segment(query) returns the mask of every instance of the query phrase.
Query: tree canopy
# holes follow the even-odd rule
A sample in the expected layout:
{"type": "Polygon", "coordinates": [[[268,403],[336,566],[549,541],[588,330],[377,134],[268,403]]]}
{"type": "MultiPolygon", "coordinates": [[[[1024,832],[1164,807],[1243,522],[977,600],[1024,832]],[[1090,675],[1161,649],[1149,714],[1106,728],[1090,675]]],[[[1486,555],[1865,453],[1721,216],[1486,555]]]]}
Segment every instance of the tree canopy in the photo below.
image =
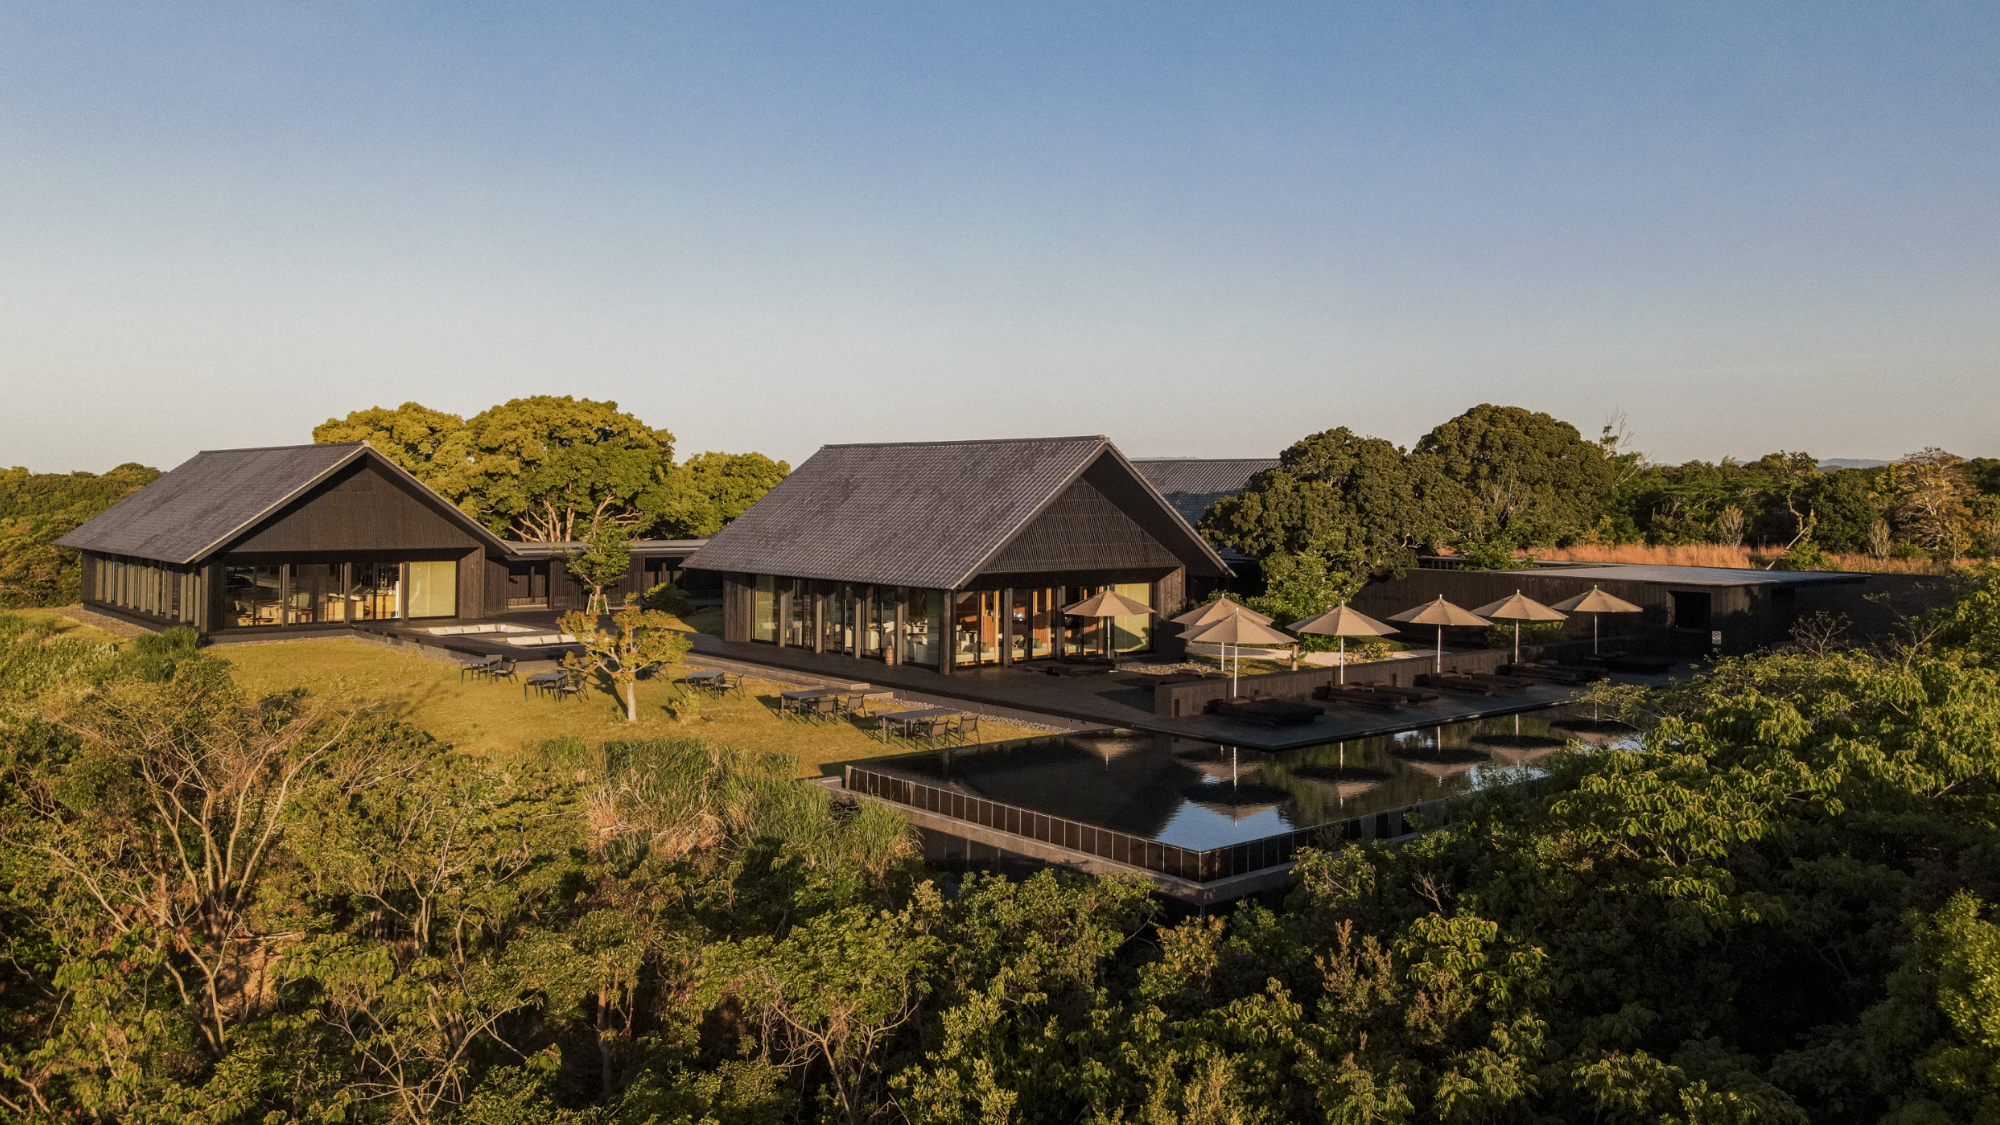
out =
{"type": "Polygon", "coordinates": [[[760,454],[703,453],[676,465],[673,435],[618,409],[617,404],[563,396],[532,396],[497,405],[467,420],[410,402],[392,411],[375,407],[327,421],[312,432],[316,442],[366,440],[496,533],[531,541],[574,541],[599,522],[610,521],[629,528],[634,534],[709,535],[741,513],[790,470],[760,454]]]}
{"type": "Polygon", "coordinates": [[[26,1121],[653,1122],[1652,1122],[1904,1123],[1989,1120],[2000,1111],[2000,992],[2000,568],[1984,568],[1954,605],[1873,648],[1801,645],[1734,659],[1664,688],[1609,688],[1600,702],[1638,727],[1630,748],[1575,747],[1540,762],[1537,782],[1477,791],[1407,843],[1326,841],[1302,854],[1290,893],[1170,918],[1136,881],[1046,872],[1020,880],[925,867],[904,822],[876,804],[846,810],[795,779],[796,764],[695,741],[548,742],[495,762],[457,753],[382,711],[297,693],[251,698],[185,633],[110,651],[0,618],[0,1107],[26,1121]]]}

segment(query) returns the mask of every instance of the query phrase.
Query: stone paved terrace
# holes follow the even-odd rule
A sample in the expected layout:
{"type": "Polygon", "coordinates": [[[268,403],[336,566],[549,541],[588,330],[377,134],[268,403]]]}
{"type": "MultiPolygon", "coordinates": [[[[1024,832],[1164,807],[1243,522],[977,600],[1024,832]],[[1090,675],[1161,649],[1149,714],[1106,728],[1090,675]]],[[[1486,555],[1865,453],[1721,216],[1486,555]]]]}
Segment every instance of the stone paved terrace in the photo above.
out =
{"type": "MultiPolygon", "coordinates": [[[[971,669],[945,676],[927,668],[882,665],[776,646],[726,642],[706,634],[694,636],[691,664],[751,671],[770,678],[774,669],[797,673],[821,683],[868,683],[894,691],[900,697],[937,703],[1005,718],[1069,727],[1117,727],[1171,734],[1193,739],[1274,751],[1541,708],[1570,700],[1580,693],[1577,689],[1547,684],[1486,697],[1444,693],[1434,703],[1413,705],[1392,712],[1332,711],[1305,726],[1272,729],[1234,722],[1207,715],[1174,718],[1154,715],[1154,690],[1135,675],[1060,677],[1027,667],[971,669]]],[[[1665,677],[1616,677],[1623,682],[1662,682],[1665,677]]]]}

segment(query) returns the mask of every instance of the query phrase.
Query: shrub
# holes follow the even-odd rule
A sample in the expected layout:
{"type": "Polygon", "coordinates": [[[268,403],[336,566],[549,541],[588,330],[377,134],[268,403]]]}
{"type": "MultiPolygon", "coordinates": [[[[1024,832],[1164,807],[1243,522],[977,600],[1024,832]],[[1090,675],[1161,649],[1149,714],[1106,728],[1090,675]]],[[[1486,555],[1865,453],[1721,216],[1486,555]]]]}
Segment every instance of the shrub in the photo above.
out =
{"type": "Polygon", "coordinates": [[[645,608],[679,616],[685,613],[689,601],[687,592],[670,583],[663,583],[653,587],[646,592],[644,599],[645,608]]]}

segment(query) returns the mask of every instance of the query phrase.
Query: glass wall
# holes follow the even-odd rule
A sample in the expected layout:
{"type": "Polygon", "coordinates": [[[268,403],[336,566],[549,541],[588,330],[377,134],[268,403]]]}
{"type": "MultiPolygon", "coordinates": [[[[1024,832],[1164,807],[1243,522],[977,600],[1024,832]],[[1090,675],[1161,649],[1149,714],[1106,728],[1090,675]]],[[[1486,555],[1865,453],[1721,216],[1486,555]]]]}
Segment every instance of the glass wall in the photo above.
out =
{"type": "Polygon", "coordinates": [[[969,666],[999,663],[1001,632],[999,591],[965,591],[956,596],[953,613],[954,663],[959,666],[969,666]]]}
{"type": "Polygon", "coordinates": [[[228,612],[227,620],[234,626],[241,627],[282,624],[282,591],[284,578],[282,565],[263,566],[235,566],[226,568],[224,578],[228,612]]]}
{"type": "Polygon", "coordinates": [[[291,569],[289,593],[287,600],[286,625],[341,623],[346,620],[343,596],[344,564],[294,564],[291,569]]]}
{"type": "Polygon", "coordinates": [[[775,579],[769,575],[757,575],[753,592],[752,639],[758,641],[775,642],[777,634],[777,616],[775,579]]]}
{"type": "Polygon", "coordinates": [[[365,562],[351,564],[350,621],[371,621],[396,619],[399,615],[400,583],[400,563],[365,562]]]}
{"type": "Polygon", "coordinates": [[[1010,660],[1018,662],[1047,657],[1053,655],[1053,636],[1052,627],[1057,591],[1053,588],[1016,588],[1011,591],[1011,610],[1009,623],[1010,660]]]}
{"type": "Polygon", "coordinates": [[[810,647],[812,643],[812,631],[814,624],[811,599],[807,592],[807,583],[796,579],[780,581],[779,592],[784,595],[784,643],[789,646],[810,647]]]}
{"type": "Polygon", "coordinates": [[[904,588],[904,620],[901,663],[937,668],[939,659],[938,643],[942,632],[943,596],[942,591],[913,588],[904,588]]]}
{"type": "Polygon", "coordinates": [[[408,617],[412,618],[451,617],[456,615],[456,579],[458,563],[454,560],[438,561],[417,561],[408,564],[409,574],[408,617]]]}
{"type": "MultiPolygon", "coordinates": [[[[1102,655],[1104,651],[1105,623],[1107,619],[1065,615],[1061,615],[1065,641],[1063,650],[1067,656],[1102,655]]],[[[1070,586],[1061,591],[1067,605],[1081,602],[1103,591],[1104,586],[1070,586]]]]}
{"type": "MultiPolygon", "coordinates": [[[[1133,615],[1112,618],[1112,642],[1115,651],[1121,653],[1146,651],[1152,647],[1152,632],[1153,620],[1151,615],[1133,615]]],[[[1148,606],[1153,605],[1150,582],[1130,584],[1118,584],[1113,587],[1116,593],[1148,606]]]]}
{"type": "Polygon", "coordinates": [[[855,655],[856,600],[855,587],[845,584],[829,584],[824,586],[822,619],[824,633],[821,651],[827,653],[855,655]]]}

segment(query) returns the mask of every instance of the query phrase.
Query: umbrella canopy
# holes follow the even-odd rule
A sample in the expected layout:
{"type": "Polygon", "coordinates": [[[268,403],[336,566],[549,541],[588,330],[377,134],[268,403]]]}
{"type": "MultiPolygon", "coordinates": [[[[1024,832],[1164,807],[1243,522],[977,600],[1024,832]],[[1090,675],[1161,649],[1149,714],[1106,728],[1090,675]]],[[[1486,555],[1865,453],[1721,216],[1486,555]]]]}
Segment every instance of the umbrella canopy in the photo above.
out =
{"type": "Polygon", "coordinates": [[[1119,594],[1108,588],[1102,592],[1081,602],[1063,608],[1062,612],[1069,615],[1088,617],[1106,617],[1148,615],[1154,612],[1151,607],[1119,594]]]}
{"type": "Polygon", "coordinates": [[[1599,615],[1606,613],[1626,613],[1643,612],[1642,608],[1603,592],[1594,584],[1593,589],[1588,593],[1576,596],[1558,603],[1554,608],[1572,613],[1581,612],[1592,614],[1593,632],[1593,652],[1599,651],[1599,615]]]}
{"type": "Polygon", "coordinates": [[[1384,636],[1398,631],[1343,604],[1316,616],[1292,623],[1288,628],[1294,632],[1345,637],[1350,636],[1384,636]]]}
{"type": "Polygon", "coordinates": [[[1392,616],[1388,620],[1413,624],[1437,626],[1437,644],[1433,668],[1433,673],[1442,672],[1442,629],[1446,626],[1485,626],[1491,624],[1487,619],[1474,615],[1451,603],[1441,595],[1433,601],[1392,616]]]}
{"type": "Polygon", "coordinates": [[[1310,618],[1292,623],[1288,628],[1295,632],[1337,636],[1341,638],[1340,649],[1339,681],[1344,684],[1345,662],[1344,639],[1349,636],[1381,636],[1396,632],[1394,628],[1366,616],[1344,604],[1310,618]]]}
{"type": "Polygon", "coordinates": [[[1515,621],[1541,622],[1566,620],[1568,615],[1526,597],[1517,590],[1512,596],[1471,611],[1475,615],[1492,619],[1515,621]]]}
{"type": "Polygon", "coordinates": [[[1593,613],[1620,613],[1643,612],[1643,608],[1605,593],[1595,585],[1590,592],[1570,598],[1556,604],[1553,608],[1570,613],[1580,612],[1593,613]]]}
{"type": "Polygon", "coordinates": [[[1233,614],[1189,634],[1184,638],[1191,643],[1221,644],[1280,645],[1288,646],[1296,642],[1296,638],[1241,614],[1233,614]]]}
{"type": "Polygon", "coordinates": [[[1512,596],[1479,608],[1473,611],[1477,615],[1493,619],[1514,621],[1514,659],[1518,663],[1520,659],[1520,623],[1524,621],[1535,622],[1562,621],[1567,619],[1567,615],[1526,597],[1517,590],[1512,596]]]}
{"type": "Polygon", "coordinates": [[[1451,603],[1441,595],[1433,601],[1389,617],[1390,621],[1433,626],[1484,626],[1492,624],[1486,618],[1475,615],[1451,603]]]}
{"type": "Polygon", "coordinates": [[[1224,597],[1171,619],[1172,622],[1192,627],[1211,624],[1233,614],[1239,614],[1262,624],[1269,624],[1273,619],[1231,601],[1224,597]]]}

